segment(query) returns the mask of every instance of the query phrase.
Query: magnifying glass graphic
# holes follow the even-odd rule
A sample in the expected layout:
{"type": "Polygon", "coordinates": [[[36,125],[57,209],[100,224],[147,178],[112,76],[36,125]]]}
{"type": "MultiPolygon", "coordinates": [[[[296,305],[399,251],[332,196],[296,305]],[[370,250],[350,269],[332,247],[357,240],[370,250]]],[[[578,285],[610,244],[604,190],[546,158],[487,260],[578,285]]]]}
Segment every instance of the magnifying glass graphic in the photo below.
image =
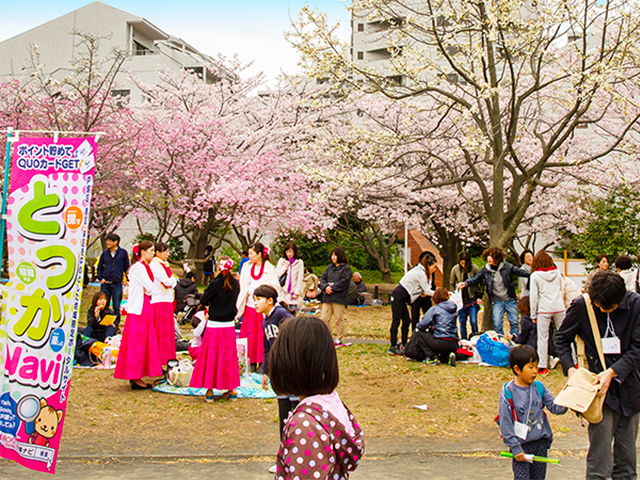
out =
{"type": "Polygon", "coordinates": [[[39,398],[34,395],[26,395],[19,400],[16,406],[16,414],[25,424],[25,431],[27,435],[33,434],[35,430],[35,420],[40,413],[41,407],[39,398]]]}

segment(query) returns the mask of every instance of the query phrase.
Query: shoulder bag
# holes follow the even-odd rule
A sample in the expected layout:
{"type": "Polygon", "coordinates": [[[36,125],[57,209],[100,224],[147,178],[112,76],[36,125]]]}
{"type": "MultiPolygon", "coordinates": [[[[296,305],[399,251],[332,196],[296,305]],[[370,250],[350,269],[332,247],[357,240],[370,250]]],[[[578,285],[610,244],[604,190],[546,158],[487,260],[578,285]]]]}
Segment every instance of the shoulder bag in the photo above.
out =
{"type": "MultiPolygon", "coordinates": [[[[603,416],[602,411],[604,402],[606,395],[597,396],[598,388],[592,384],[596,378],[596,374],[584,367],[584,342],[578,336],[577,340],[578,348],[578,361],[579,367],[571,377],[556,398],[554,402],[558,405],[567,407],[576,412],[591,424],[596,424],[602,421],[603,416]]],[[[595,344],[602,365],[606,370],[606,364],[603,352],[600,333],[591,301],[589,296],[586,292],[583,296],[590,322],[595,344]]]]}

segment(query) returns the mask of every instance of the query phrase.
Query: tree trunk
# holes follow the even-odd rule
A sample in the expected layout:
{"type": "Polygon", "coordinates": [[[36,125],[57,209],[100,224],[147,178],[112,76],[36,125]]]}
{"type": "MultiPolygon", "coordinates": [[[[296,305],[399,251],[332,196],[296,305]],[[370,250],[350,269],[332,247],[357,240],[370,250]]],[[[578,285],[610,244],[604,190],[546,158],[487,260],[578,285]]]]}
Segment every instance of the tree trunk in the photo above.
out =
{"type": "Polygon", "coordinates": [[[438,238],[438,242],[441,246],[440,250],[440,254],[443,260],[443,288],[452,289],[456,286],[450,285],[450,274],[451,270],[457,263],[458,254],[463,250],[462,242],[459,237],[454,234],[447,231],[446,228],[436,222],[431,221],[438,238]]]}

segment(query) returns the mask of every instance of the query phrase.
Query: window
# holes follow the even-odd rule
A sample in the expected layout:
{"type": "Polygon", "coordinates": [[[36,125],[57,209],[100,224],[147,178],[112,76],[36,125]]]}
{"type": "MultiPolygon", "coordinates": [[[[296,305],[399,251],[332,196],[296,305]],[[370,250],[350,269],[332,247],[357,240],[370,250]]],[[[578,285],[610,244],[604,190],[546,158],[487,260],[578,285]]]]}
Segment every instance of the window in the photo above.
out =
{"type": "Polygon", "coordinates": [[[357,51],[357,59],[360,60],[364,60],[364,52],[359,51],[358,53],[357,51]]]}
{"type": "Polygon", "coordinates": [[[364,25],[363,23],[359,23],[357,29],[358,32],[364,32],[364,25]]]}
{"type": "Polygon", "coordinates": [[[111,91],[111,96],[114,97],[126,97],[130,96],[130,90],[126,89],[116,89],[111,91]]]}
{"type": "Polygon", "coordinates": [[[185,71],[195,74],[198,78],[202,79],[204,75],[204,68],[201,66],[197,66],[195,67],[184,67],[185,71]]]}
{"type": "Polygon", "coordinates": [[[133,41],[133,52],[132,50],[133,55],[140,56],[149,55],[154,53],[152,50],[140,43],[134,40],[133,41]]]}

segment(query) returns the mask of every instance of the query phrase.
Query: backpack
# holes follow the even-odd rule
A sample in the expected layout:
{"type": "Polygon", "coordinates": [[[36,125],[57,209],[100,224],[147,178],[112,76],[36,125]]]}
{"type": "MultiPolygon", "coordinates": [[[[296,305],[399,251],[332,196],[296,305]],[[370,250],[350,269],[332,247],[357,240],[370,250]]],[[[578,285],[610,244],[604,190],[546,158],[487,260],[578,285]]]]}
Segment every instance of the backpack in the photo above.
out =
{"type": "MultiPolygon", "coordinates": [[[[506,382],[503,386],[503,390],[504,396],[510,406],[514,420],[517,421],[517,417],[515,411],[515,407],[513,403],[513,396],[511,392],[507,387],[510,382],[506,382]]],[[[540,381],[534,380],[534,384],[539,395],[542,401],[544,397],[544,386],[540,381]]],[[[500,418],[499,413],[494,419],[498,426],[500,425],[500,418]]]]}

